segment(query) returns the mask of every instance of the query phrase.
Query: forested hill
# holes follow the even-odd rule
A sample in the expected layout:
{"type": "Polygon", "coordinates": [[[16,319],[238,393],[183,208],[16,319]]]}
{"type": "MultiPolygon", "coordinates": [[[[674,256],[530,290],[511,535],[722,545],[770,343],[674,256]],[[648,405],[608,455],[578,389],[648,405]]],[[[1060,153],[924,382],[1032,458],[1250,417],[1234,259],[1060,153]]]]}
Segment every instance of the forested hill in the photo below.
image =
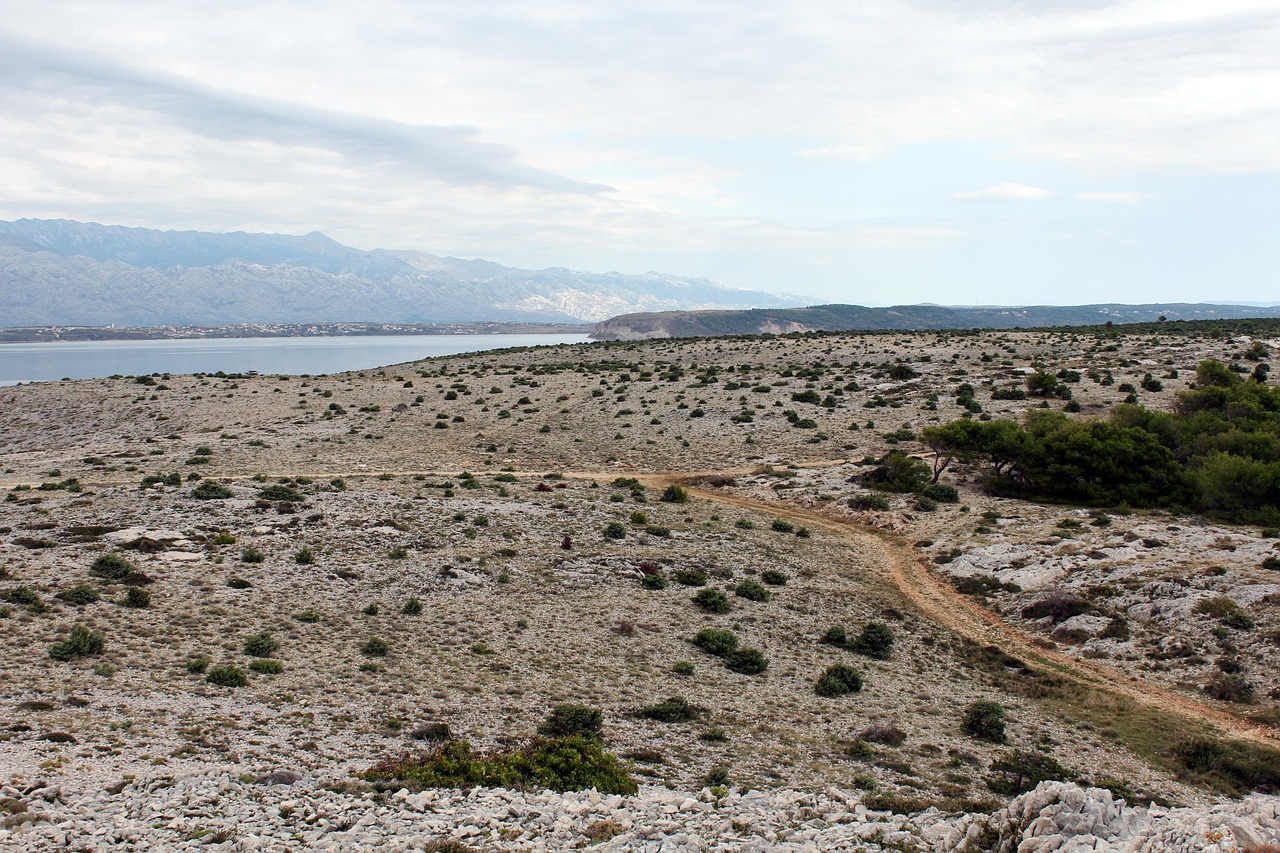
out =
{"type": "Polygon", "coordinates": [[[1170,321],[1228,319],[1258,317],[1280,317],[1280,305],[1266,306],[1190,303],[1140,304],[1100,304],[1076,306],[952,307],[925,304],[884,307],[835,304],[798,308],[653,312],[622,315],[597,323],[591,336],[600,340],[634,340],[652,338],[716,336],[720,335],[855,330],[914,330],[976,328],[1015,328],[1155,322],[1163,318],[1170,321]]]}

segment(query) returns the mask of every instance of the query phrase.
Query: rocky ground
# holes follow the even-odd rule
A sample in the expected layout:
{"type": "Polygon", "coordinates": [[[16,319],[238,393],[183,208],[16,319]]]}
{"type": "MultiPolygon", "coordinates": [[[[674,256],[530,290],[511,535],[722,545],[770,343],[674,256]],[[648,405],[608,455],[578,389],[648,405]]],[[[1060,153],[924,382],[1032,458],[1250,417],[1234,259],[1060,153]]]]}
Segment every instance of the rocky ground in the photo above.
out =
{"type": "MultiPolygon", "coordinates": [[[[113,832],[166,850],[196,832],[192,844],[357,846],[403,826],[422,841],[465,837],[468,845],[560,849],[602,820],[599,842],[621,849],[680,849],[679,844],[768,849],[937,849],[969,812],[1003,803],[987,786],[991,763],[1017,747],[1052,756],[1076,778],[1128,796],[1205,809],[1222,797],[1144,749],[1124,726],[982,651],[962,630],[932,620],[895,582],[891,567],[920,556],[950,583],[1047,649],[1141,678],[1262,728],[1275,725],[1280,576],[1263,562],[1280,550],[1256,530],[1155,513],[1106,515],[988,498],[962,468],[948,473],[962,500],[926,512],[899,496],[883,511],[850,508],[862,462],[895,447],[923,454],[913,431],[960,415],[957,393],[970,384],[985,414],[1014,417],[1041,401],[990,398],[1038,366],[1079,372],[1071,387],[1085,417],[1131,394],[1153,407],[1167,406],[1203,357],[1242,360],[1252,341],[1102,337],[1057,333],[929,334],[607,344],[464,356],[341,376],[152,376],[37,384],[0,390],[0,611],[11,654],[0,672],[0,752],[10,786],[4,844],[94,846],[113,832]],[[639,798],[600,806],[587,796],[507,793],[382,795],[351,786],[354,775],[386,757],[422,748],[423,725],[441,722],[482,749],[526,740],[555,703],[600,706],[608,744],[645,785],[639,798]],[[764,674],[739,675],[689,642],[704,627],[730,630],[769,659],[764,674]],[[881,661],[820,641],[834,624],[855,633],[873,620],[892,627],[894,653],[881,661]],[[1009,745],[978,741],[960,731],[962,709],[976,700],[999,701],[1008,715],[1009,745]],[[860,669],[863,691],[835,700],[814,695],[815,679],[837,662],[860,669]],[[48,656],[77,623],[104,633],[102,653],[61,663],[48,656]],[[701,711],[691,722],[658,724],[637,712],[675,694],[701,711]],[[687,504],[659,500],[669,478],[709,472],[687,504]],[[1230,674],[1251,685],[1252,704],[1216,698],[1204,688],[1230,674]],[[90,570],[104,553],[124,556],[133,573],[112,583],[90,570]],[[704,586],[725,591],[732,610],[708,615],[690,600],[704,586]],[[245,687],[209,684],[210,668],[247,669],[245,687]],[[545,816],[534,831],[513,814],[485,823],[513,803],[545,816]],[[266,657],[246,654],[246,642],[265,631],[277,645],[266,657]],[[776,571],[764,602],[734,593],[776,571]],[[850,523],[806,527],[793,508],[850,523]],[[298,779],[288,787],[252,783],[279,770],[298,779]],[[227,495],[199,499],[196,488],[220,481],[227,495]],[[668,585],[649,590],[641,578],[657,572],[668,585]]],[[[1163,849],[1147,835],[1212,820],[1209,811],[1174,820],[1154,811],[1098,849],[1163,849]]],[[[1257,796],[1236,807],[1262,815],[1274,802],[1257,796]]],[[[1210,732],[1208,723],[1191,719],[1178,732],[1210,732]]]]}

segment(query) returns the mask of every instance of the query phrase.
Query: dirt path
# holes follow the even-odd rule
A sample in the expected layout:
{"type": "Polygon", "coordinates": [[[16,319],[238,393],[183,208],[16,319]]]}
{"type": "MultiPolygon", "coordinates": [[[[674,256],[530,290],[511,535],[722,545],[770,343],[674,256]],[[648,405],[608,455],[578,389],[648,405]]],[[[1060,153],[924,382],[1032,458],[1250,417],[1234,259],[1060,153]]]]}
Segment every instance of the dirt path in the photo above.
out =
{"type": "Polygon", "coordinates": [[[701,499],[769,514],[878,549],[883,557],[882,566],[869,568],[897,590],[923,617],[983,646],[993,646],[1018,659],[1098,691],[1108,692],[1144,706],[1205,722],[1233,737],[1275,747],[1280,741],[1280,732],[1112,668],[1042,648],[1030,636],[1007,624],[1001,617],[960,594],[928,568],[908,545],[890,534],[864,528],[850,520],[836,518],[817,511],[705,489],[690,488],[690,492],[701,499]]]}

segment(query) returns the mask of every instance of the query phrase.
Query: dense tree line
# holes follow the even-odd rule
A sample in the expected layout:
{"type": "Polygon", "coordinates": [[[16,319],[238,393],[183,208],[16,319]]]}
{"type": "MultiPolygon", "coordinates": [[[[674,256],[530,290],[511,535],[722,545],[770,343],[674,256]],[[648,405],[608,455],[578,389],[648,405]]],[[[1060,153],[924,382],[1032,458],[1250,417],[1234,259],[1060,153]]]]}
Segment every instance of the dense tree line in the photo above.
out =
{"type": "Polygon", "coordinates": [[[1106,419],[1074,420],[1057,411],[1031,410],[1022,421],[962,419],[922,430],[922,439],[934,454],[934,481],[953,461],[981,464],[988,487],[997,494],[1098,506],[1166,507],[1201,511],[1236,520],[1270,524],[1280,523],[1280,390],[1267,385],[1262,370],[1245,379],[1217,360],[1200,363],[1193,388],[1179,394],[1172,413],[1156,412],[1134,404],[1117,405],[1106,419]]]}

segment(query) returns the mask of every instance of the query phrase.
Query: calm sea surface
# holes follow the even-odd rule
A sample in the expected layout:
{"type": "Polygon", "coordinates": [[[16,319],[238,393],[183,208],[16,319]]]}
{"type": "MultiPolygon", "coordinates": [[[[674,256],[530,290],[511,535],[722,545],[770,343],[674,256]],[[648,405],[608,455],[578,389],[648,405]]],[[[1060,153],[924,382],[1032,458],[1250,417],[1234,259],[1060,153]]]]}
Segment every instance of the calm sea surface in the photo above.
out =
{"type": "Polygon", "coordinates": [[[0,344],[0,386],[22,382],[160,373],[258,372],[264,374],[321,374],[372,368],[430,357],[511,347],[586,342],[587,335],[430,335],[117,341],[0,344]]]}

